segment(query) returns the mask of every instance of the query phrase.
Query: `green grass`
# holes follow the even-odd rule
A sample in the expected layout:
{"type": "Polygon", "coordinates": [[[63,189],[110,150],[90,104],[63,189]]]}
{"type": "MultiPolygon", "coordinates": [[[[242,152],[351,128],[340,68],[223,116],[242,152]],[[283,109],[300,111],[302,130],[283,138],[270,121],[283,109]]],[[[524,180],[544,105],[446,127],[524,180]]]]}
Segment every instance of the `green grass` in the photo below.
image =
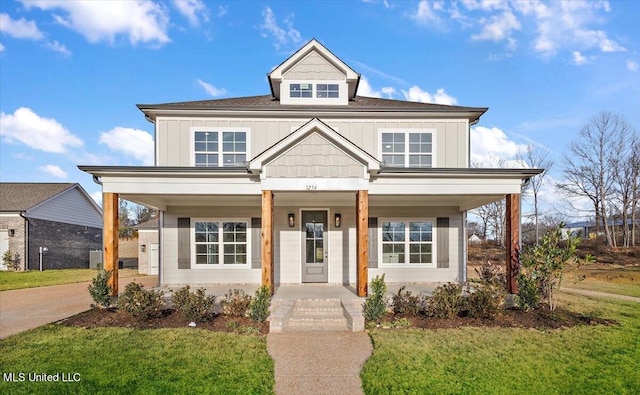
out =
{"type": "MultiPolygon", "coordinates": [[[[62,269],[60,270],[30,271],[19,272],[7,271],[0,271],[0,291],[56,285],[92,281],[90,280],[96,276],[96,269],[62,269]]],[[[123,278],[139,276],[136,269],[119,269],[119,278],[123,278]]]]}
{"type": "Polygon", "coordinates": [[[68,383],[56,382],[0,382],[0,394],[29,394],[33,393],[50,394],[66,393],[81,394],[162,394],[188,393],[229,394],[273,394],[274,382],[274,370],[273,363],[266,350],[266,337],[214,332],[197,329],[172,329],[140,330],[120,328],[107,328],[93,329],[71,328],[53,324],[44,326],[0,341],[0,368],[3,373],[78,373],[81,381],[68,383]]]}
{"type": "Polygon", "coordinates": [[[562,285],[564,287],[596,291],[629,296],[640,297],[640,266],[599,265],[584,265],[566,273],[562,285]]]}
{"type": "Polygon", "coordinates": [[[373,330],[371,334],[374,345],[374,354],[366,363],[361,374],[364,389],[367,394],[546,394],[634,394],[640,387],[640,310],[638,303],[588,298],[582,296],[562,295],[562,305],[574,311],[617,320],[620,326],[580,326],[568,329],[547,331],[505,328],[465,328],[445,330],[373,330]]]}

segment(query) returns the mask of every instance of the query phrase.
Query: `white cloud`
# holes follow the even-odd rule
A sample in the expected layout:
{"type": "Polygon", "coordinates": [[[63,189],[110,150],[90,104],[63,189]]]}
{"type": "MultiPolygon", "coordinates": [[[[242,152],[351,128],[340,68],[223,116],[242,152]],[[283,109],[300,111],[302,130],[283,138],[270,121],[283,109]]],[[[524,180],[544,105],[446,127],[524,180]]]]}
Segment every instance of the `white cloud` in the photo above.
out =
{"type": "Polygon", "coordinates": [[[200,79],[196,80],[196,81],[206,92],[208,94],[213,97],[217,97],[225,94],[226,90],[221,88],[217,88],[209,83],[206,82],[200,79]]]}
{"type": "Polygon", "coordinates": [[[482,26],[480,33],[471,36],[472,40],[486,40],[498,42],[506,40],[510,49],[515,49],[515,41],[511,36],[512,31],[521,29],[521,25],[516,16],[510,11],[505,11],[501,14],[492,16],[489,20],[482,18],[480,22],[482,26]]]}
{"type": "Polygon", "coordinates": [[[12,142],[16,141],[38,150],[55,153],[67,153],[69,148],[83,146],[82,140],[73,134],[66,128],[54,119],[41,117],[29,108],[21,107],[16,110],[13,114],[0,113],[0,135],[5,141],[12,142]]]}
{"type": "Polygon", "coordinates": [[[583,65],[587,63],[588,61],[588,59],[579,52],[581,51],[573,51],[573,63],[576,65],[583,65]]]}
{"type": "Polygon", "coordinates": [[[438,89],[434,95],[430,93],[421,89],[421,88],[417,86],[412,86],[408,91],[402,90],[402,92],[406,100],[418,102],[429,103],[441,104],[446,105],[453,105],[457,104],[457,99],[451,96],[445,92],[444,88],[438,89]]]}
{"type": "Polygon", "coordinates": [[[270,7],[267,7],[263,12],[263,22],[260,26],[262,37],[270,37],[274,40],[273,45],[279,52],[281,49],[286,50],[292,46],[296,46],[301,43],[302,40],[300,32],[293,27],[293,15],[286,17],[283,21],[285,28],[281,27],[278,23],[274,13],[270,7]]]}
{"type": "Polygon", "coordinates": [[[202,0],[173,0],[175,7],[186,17],[189,22],[190,26],[199,26],[201,18],[205,22],[209,20],[207,14],[207,8],[202,0]]]}
{"type": "Polygon", "coordinates": [[[67,174],[67,173],[58,166],[49,164],[44,166],[40,166],[38,169],[52,176],[57,178],[66,179],[68,175],[67,174]]]}
{"type": "Polygon", "coordinates": [[[370,84],[368,80],[368,79],[363,76],[361,76],[360,83],[359,81],[357,94],[360,96],[373,97],[381,97],[381,92],[379,91],[375,91],[370,84]]]}
{"type": "Polygon", "coordinates": [[[418,5],[417,9],[414,13],[410,15],[412,19],[416,20],[417,22],[422,24],[435,23],[440,23],[440,16],[435,12],[440,9],[441,9],[441,5],[437,2],[431,2],[427,0],[421,0],[418,5]]]}
{"type": "Polygon", "coordinates": [[[470,138],[471,144],[471,159],[472,163],[482,163],[486,166],[492,166],[497,167],[498,162],[506,162],[511,167],[516,166],[515,159],[518,154],[526,151],[528,145],[517,143],[509,138],[501,129],[495,127],[491,128],[477,126],[471,128],[470,138]]]}
{"type": "Polygon", "coordinates": [[[100,133],[99,143],[106,145],[113,150],[135,158],[141,161],[143,165],[154,165],[154,144],[153,137],[148,132],[138,129],[119,127],[115,127],[109,131],[100,133]]]}
{"type": "Polygon", "coordinates": [[[89,1],[47,0],[21,1],[27,10],[33,7],[48,11],[62,11],[64,15],[54,13],[53,17],[56,22],[83,35],[89,42],[94,43],[105,41],[113,44],[116,38],[121,35],[126,36],[132,44],[145,43],[160,45],[170,41],[167,32],[169,22],[168,11],[164,6],[154,2],[141,0],[115,1],[97,0],[89,1]]]}
{"type": "Polygon", "coordinates": [[[396,92],[395,88],[391,87],[383,87],[381,90],[384,95],[388,98],[392,98],[395,94],[396,92]]]}
{"type": "Polygon", "coordinates": [[[23,18],[16,20],[12,19],[7,13],[0,13],[0,32],[7,34],[15,38],[39,40],[43,38],[43,33],[38,28],[34,21],[28,21],[23,18]]]}
{"type": "Polygon", "coordinates": [[[69,56],[71,55],[71,51],[67,49],[64,45],[60,44],[58,41],[55,40],[51,42],[48,42],[44,44],[45,48],[49,49],[55,52],[61,53],[62,55],[69,56]]]}
{"type": "Polygon", "coordinates": [[[627,60],[626,65],[626,66],[629,71],[638,71],[640,68],[639,64],[636,62],[631,60],[627,60]]]}
{"type": "Polygon", "coordinates": [[[91,193],[90,194],[91,198],[100,206],[102,206],[102,201],[103,195],[101,190],[98,190],[91,193]]]}

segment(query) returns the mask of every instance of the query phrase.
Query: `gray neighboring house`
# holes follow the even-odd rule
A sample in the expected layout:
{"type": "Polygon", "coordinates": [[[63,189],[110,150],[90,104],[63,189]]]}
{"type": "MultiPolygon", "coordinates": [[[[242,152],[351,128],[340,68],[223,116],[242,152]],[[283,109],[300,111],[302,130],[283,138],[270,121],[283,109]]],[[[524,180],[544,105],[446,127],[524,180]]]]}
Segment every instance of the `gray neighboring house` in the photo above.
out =
{"type": "Polygon", "coordinates": [[[43,256],[43,269],[89,268],[89,251],[102,249],[102,210],[78,183],[0,183],[0,257],[8,250],[12,253],[14,260],[18,262],[20,270],[39,270],[39,247],[45,247],[49,250],[43,256]]]}

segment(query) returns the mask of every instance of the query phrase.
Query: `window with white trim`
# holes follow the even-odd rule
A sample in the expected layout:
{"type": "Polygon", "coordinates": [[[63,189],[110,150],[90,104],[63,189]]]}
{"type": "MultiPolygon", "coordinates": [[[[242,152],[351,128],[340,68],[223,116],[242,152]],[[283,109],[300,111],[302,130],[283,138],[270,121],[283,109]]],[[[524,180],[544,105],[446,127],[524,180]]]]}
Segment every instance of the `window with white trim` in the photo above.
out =
{"type": "Polygon", "coordinates": [[[228,167],[243,166],[247,156],[247,131],[203,130],[195,129],[193,139],[194,165],[197,167],[228,167]]]}
{"type": "Polygon", "coordinates": [[[381,157],[386,166],[394,167],[429,168],[433,166],[433,132],[419,131],[384,131],[380,133],[381,149],[381,157]]]}
{"type": "Polygon", "coordinates": [[[290,95],[291,98],[312,98],[313,84],[309,83],[293,83],[289,85],[290,95]]]}
{"type": "Polygon", "coordinates": [[[396,266],[435,266],[435,235],[434,228],[435,220],[431,219],[381,219],[379,228],[380,236],[379,238],[380,242],[381,265],[396,266]]]}
{"type": "Polygon", "coordinates": [[[316,98],[339,98],[339,84],[316,84],[316,98]]]}
{"type": "Polygon", "coordinates": [[[195,267],[237,267],[248,266],[250,259],[249,253],[250,249],[249,220],[220,220],[198,219],[193,221],[193,233],[195,260],[195,267]]]}

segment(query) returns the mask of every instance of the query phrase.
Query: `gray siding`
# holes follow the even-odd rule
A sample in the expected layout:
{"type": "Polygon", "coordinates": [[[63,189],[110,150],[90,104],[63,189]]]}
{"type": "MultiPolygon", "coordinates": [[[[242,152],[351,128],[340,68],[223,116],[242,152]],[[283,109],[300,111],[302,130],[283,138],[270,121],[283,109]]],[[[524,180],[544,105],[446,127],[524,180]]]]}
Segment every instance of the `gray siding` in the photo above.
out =
{"type": "Polygon", "coordinates": [[[317,133],[313,133],[306,138],[287,152],[274,160],[268,164],[266,173],[268,177],[280,177],[284,178],[295,177],[335,177],[362,178],[364,174],[364,170],[363,165],[346,154],[317,133]]]}
{"type": "Polygon", "coordinates": [[[103,224],[102,215],[90,201],[88,197],[77,188],[72,188],[58,195],[34,208],[27,211],[27,216],[31,218],[63,223],[87,226],[91,227],[102,228],[103,224]]]}
{"type": "Polygon", "coordinates": [[[332,64],[316,52],[312,52],[307,56],[284,73],[283,74],[283,80],[343,80],[347,77],[332,65],[332,64]]]}

